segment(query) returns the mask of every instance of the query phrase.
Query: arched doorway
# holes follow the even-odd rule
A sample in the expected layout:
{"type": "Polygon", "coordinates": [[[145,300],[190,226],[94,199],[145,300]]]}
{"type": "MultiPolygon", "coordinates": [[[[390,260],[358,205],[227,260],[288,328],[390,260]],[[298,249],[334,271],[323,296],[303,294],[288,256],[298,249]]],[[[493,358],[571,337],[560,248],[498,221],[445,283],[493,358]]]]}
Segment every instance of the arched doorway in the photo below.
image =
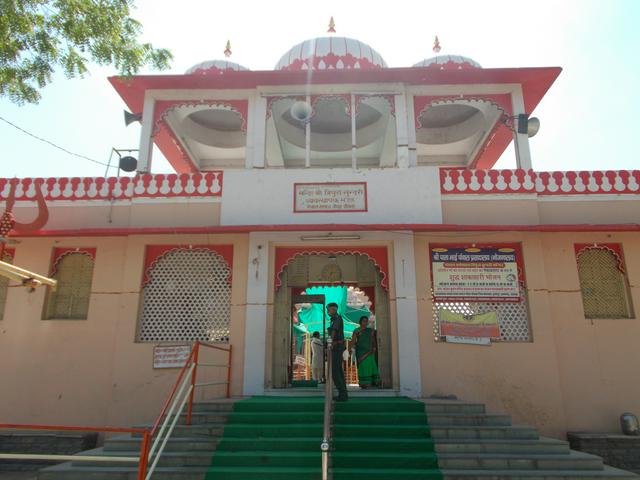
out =
{"type": "Polygon", "coordinates": [[[351,302],[365,298],[370,304],[369,309],[375,316],[375,326],[378,332],[379,346],[378,360],[383,388],[393,387],[392,362],[392,331],[388,287],[386,281],[386,274],[371,256],[363,253],[353,252],[332,253],[318,252],[302,252],[289,259],[277,272],[271,333],[271,368],[267,372],[267,379],[266,383],[268,388],[288,388],[291,378],[291,363],[293,343],[291,337],[291,329],[292,295],[297,295],[314,286],[342,285],[347,287],[351,302]]]}

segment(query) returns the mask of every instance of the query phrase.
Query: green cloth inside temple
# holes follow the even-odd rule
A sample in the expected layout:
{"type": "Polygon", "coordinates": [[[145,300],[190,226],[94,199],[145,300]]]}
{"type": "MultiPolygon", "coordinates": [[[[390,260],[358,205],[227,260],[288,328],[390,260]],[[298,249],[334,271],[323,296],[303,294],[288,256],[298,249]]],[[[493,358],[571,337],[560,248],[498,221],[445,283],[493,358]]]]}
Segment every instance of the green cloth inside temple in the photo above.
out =
{"type": "MultiPolygon", "coordinates": [[[[338,313],[343,317],[344,323],[344,333],[346,339],[351,339],[353,331],[358,327],[358,321],[361,315],[369,316],[370,312],[367,307],[357,308],[352,308],[347,306],[347,287],[343,286],[319,286],[306,288],[305,293],[309,295],[325,295],[325,306],[330,303],[336,303],[338,306],[338,313]]],[[[299,345],[302,336],[306,333],[312,334],[316,331],[320,332],[321,337],[323,330],[323,314],[325,317],[325,326],[327,329],[330,325],[330,320],[322,304],[310,304],[310,307],[302,309],[298,314],[299,324],[294,325],[295,334],[299,337],[299,345]]]]}

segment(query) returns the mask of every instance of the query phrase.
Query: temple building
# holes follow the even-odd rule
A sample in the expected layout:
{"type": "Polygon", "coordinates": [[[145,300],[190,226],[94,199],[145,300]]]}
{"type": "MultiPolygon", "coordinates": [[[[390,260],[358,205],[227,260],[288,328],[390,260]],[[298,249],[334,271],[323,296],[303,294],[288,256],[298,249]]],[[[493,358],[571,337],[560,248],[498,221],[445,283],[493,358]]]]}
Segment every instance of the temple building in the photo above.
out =
{"type": "MultiPolygon", "coordinates": [[[[274,70],[255,71],[226,59],[202,61],[181,75],[146,75],[108,79],[128,109],[143,125],[134,173],[111,177],[0,179],[0,199],[18,221],[4,238],[3,260],[58,281],[57,288],[25,288],[14,281],[0,280],[0,359],[3,380],[0,419],[13,423],[92,425],[134,425],[154,420],[193,341],[232,347],[230,367],[207,372],[210,387],[196,394],[199,399],[224,396],[228,374],[230,396],[286,395],[318,389],[311,378],[309,342],[314,331],[323,332],[323,312],[299,297],[319,294],[340,300],[340,312],[352,327],[365,315],[377,332],[381,395],[419,398],[452,396],[512,415],[515,422],[534,426],[544,435],[563,439],[568,431],[618,431],[621,412],[640,412],[639,338],[640,280],[640,171],[610,171],[605,158],[599,171],[536,171],[529,144],[539,124],[531,115],[561,73],[561,67],[484,68],[476,60],[460,55],[431,54],[401,68],[389,67],[378,50],[358,40],[334,35],[306,40],[280,55],[274,51],[274,70]],[[157,146],[176,172],[154,174],[153,146],[157,146]],[[512,141],[515,147],[516,169],[493,168],[512,141]]],[[[349,390],[357,390],[357,372],[347,359],[349,390]]]]}

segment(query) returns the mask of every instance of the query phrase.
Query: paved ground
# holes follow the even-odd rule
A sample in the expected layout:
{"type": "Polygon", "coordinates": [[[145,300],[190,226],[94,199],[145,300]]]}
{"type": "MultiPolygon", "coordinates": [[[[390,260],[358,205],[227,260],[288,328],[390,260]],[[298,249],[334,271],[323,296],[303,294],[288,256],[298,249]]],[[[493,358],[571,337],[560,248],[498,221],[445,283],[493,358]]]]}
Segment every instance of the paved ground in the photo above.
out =
{"type": "Polygon", "coordinates": [[[0,472],[0,480],[36,480],[37,472],[0,472]]]}

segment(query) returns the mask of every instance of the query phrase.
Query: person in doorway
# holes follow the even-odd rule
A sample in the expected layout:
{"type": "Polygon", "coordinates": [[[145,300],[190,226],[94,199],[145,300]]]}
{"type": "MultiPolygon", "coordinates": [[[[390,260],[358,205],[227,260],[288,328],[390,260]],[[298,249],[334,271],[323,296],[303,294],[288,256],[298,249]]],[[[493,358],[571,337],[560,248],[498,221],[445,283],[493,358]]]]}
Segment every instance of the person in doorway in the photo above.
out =
{"type": "Polygon", "coordinates": [[[359,321],[360,327],[353,331],[352,342],[352,354],[356,359],[358,374],[359,386],[363,389],[379,386],[380,382],[380,378],[379,371],[376,359],[377,347],[377,338],[376,331],[368,326],[369,318],[366,316],[362,316],[359,321]]]}
{"type": "Polygon", "coordinates": [[[323,362],[324,358],[323,351],[324,349],[323,342],[318,331],[312,333],[311,346],[312,358],[311,363],[312,379],[316,381],[322,381],[323,362]]]}
{"type": "Polygon", "coordinates": [[[328,303],[327,310],[331,322],[328,331],[332,341],[331,362],[332,360],[332,376],[335,387],[338,391],[338,395],[335,401],[343,402],[348,400],[345,376],[343,364],[343,354],[345,350],[344,325],[343,319],[338,313],[338,307],[336,303],[328,303]]]}

